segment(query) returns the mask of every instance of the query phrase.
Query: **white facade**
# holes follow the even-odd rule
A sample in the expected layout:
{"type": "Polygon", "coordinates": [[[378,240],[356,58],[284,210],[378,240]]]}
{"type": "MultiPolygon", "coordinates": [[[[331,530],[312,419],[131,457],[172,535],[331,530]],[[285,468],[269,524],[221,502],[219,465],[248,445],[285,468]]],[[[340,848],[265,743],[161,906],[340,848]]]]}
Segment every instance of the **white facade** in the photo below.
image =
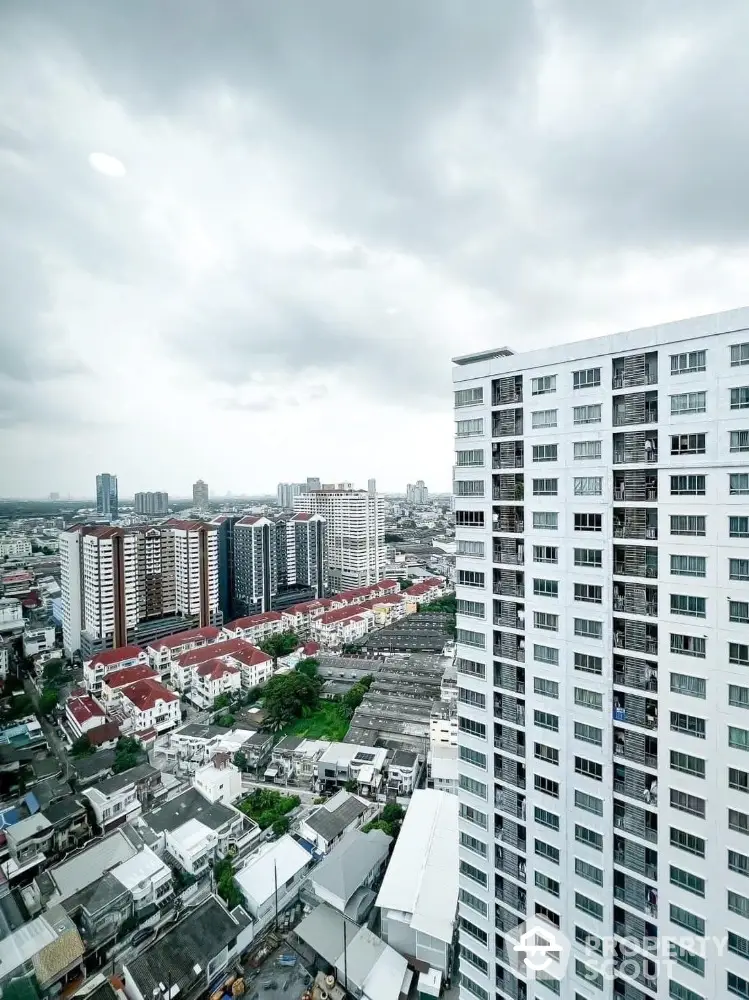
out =
{"type": "Polygon", "coordinates": [[[12,597],[0,598],[0,631],[4,630],[9,631],[14,630],[22,626],[23,622],[23,615],[21,602],[17,599],[12,597]]]}
{"type": "Polygon", "coordinates": [[[274,918],[276,910],[276,885],[278,889],[277,902],[279,912],[298,894],[300,887],[312,865],[311,855],[287,833],[274,842],[264,845],[248,858],[246,864],[235,876],[237,884],[243,896],[246,909],[256,923],[256,932],[274,918]]]}
{"type": "Polygon", "coordinates": [[[728,975],[744,977],[749,909],[746,790],[749,786],[749,645],[749,308],[593,340],[517,355],[505,349],[458,360],[454,371],[456,438],[455,496],[457,555],[461,897],[462,997],[525,996],[524,980],[508,962],[510,929],[528,916],[550,920],[572,944],[571,963],[553,990],[562,997],[726,997],[728,975]],[[593,988],[583,966],[596,970],[600,959],[581,943],[588,934],[607,943],[613,934],[643,959],[638,969],[628,962],[593,988]],[[643,938],[681,942],[674,963],[647,964],[643,938]],[[728,953],[699,944],[723,939],[729,934],[728,953]]]}
{"type": "Polygon", "coordinates": [[[24,536],[20,536],[2,535],[0,538],[0,559],[5,558],[22,558],[32,555],[32,550],[31,540],[24,536]]]}
{"type": "Polygon", "coordinates": [[[41,652],[51,651],[55,646],[55,627],[50,627],[26,628],[23,634],[23,648],[24,656],[32,657],[41,652]]]}
{"type": "Polygon", "coordinates": [[[223,761],[218,765],[211,763],[196,770],[192,780],[193,787],[205,798],[212,803],[218,802],[224,805],[231,806],[242,794],[242,787],[241,772],[230,762],[223,761]]]}
{"type": "Polygon", "coordinates": [[[358,640],[367,634],[374,625],[374,613],[369,609],[354,607],[340,609],[325,614],[311,623],[311,635],[313,640],[317,642],[324,648],[332,648],[358,640]]]}
{"type": "Polygon", "coordinates": [[[363,490],[328,488],[294,497],[294,510],[321,515],[325,518],[328,574],[328,584],[333,591],[373,584],[383,577],[386,560],[386,547],[384,543],[385,503],[383,496],[363,490]]]}

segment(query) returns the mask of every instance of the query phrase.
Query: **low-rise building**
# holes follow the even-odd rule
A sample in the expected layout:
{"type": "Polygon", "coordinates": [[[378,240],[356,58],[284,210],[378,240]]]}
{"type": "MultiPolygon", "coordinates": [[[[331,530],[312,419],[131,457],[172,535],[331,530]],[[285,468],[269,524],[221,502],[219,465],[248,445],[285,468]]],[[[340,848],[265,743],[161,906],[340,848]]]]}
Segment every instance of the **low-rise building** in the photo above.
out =
{"type": "Polygon", "coordinates": [[[167,745],[162,748],[167,763],[176,763],[187,771],[194,771],[209,761],[215,751],[220,749],[221,741],[230,731],[222,727],[196,723],[189,723],[169,732],[167,745]]]}
{"type": "Polygon", "coordinates": [[[124,669],[141,665],[148,666],[148,657],[146,651],[135,645],[130,645],[118,648],[103,650],[84,663],[84,683],[88,692],[98,694],[101,690],[102,681],[107,674],[124,669]]]}
{"type": "Polygon", "coordinates": [[[365,801],[354,795],[342,790],[335,795],[302,821],[299,833],[321,853],[326,854],[345,834],[358,829],[376,815],[379,807],[365,801]]]}
{"type": "Polygon", "coordinates": [[[0,559],[10,558],[11,559],[22,559],[32,554],[32,545],[30,539],[26,536],[4,534],[0,536],[0,559]]]}
{"type": "Polygon", "coordinates": [[[144,807],[159,797],[161,786],[161,773],[149,764],[142,764],[112,776],[87,789],[83,793],[90,803],[98,829],[103,833],[107,833],[116,827],[134,819],[142,813],[144,807]]]}
{"type": "Polygon", "coordinates": [[[112,671],[104,676],[101,682],[98,700],[108,716],[120,707],[122,703],[123,691],[130,685],[143,680],[158,680],[159,676],[148,664],[143,663],[125,668],[112,671]]]}
{"type": "Polygon", "coordinates": [[[101,726],[106,723],[106,716],[102,707],[89,695],[69,699],[66,704],[66,718],[73,736],[78,739],[89,731],[101,726]]]}
{"type": "Polygon", "coordinates": [[[243,688],[248,689],[266,681],[272,675],[272,659],[250,643],[240,638],[234,638],[215,643],[207,647],[194,649],[182,655],[171,663],[171,678],[174,689],[184,693],[190,693],[195,677],[195,667],[212,660],[219,660],[239,669],[241,676],[241,684],[243,688]]]}
{"type": "Polygon", "coordinates": [[[355,780],[360,794],[370,797],[375,797],[383,782],[383,778],[388,752],[385,748],[359,745],[351,743],[334,742],[320,755],[316,763],[315,777],[318,788],[322,791],[328,791],[343,787],[348,781],[355,780]]]}
{"type": "Polygon", "coordinates": [[[171,870],[167,864],[146,846],[134,856],[111,869],[111,875],[129,891],[133,901],[134,916],[152,906],[164,907],[173,897],[173,880],[171,870]]]}
{"type": "Polygon", "coordinates": [[[150,663],[160,674],[162,678],[170,676],[172,662],[185,653],[219,641],[222,635],[222,630],[214,626],[207,626],[188,630],[156,640],[149,644],[146,649],[150,663]]]}
{"type": "Polygon", "coordinates": [[[2,869],[9,882],[44,864],[48,855],[54,850],[52,825],[40,812],[23,819],[4,830],[9,853],[9,860],[3,863],[2,869]]]}
{"type": "Polygon", "coordinates": [[[264,845],[248,859],[244,867],[236,873],[235,879],[244,899],[246,909],[255,922],[256,933],[273,919],[277,908],[279,912],[295,900],[313,862],[311,855],[293,838],[287,834],[275,841],[264,845]]]}
{"type": "Polygon", "coordinates": [[[281,612],[275,611],[268,611],[259,614],[241,618],[224,625],[223,631],[227,638],[241,638],[256,645],[273,635],[284,631],[284,622],[281,612]]]}
{"type": "Polygon", "coordinates": [[[427,765],[427,786],[435,790],[458,795],[458,749],[457,745],[438,743],[430,746],[427,765]]]}
{"type": "Polygon", "coordinates": [[[55,648],[55,630],[54,625],[50,626],[46,626],[30,627],[27,625],[24,631],[22,639],[23,653],[25,657],[32,658],[38,654],[51,651],[55,648]]]}
{"type": "Polygon", "coordinates": [[[192,785],[210,803],[217,802],[229,806],[242,796],[242,785],[241,772],[232,762],[230,753],[220,752],[214,755],[211,762],[197,769],[193,776],[192,785]]]}
{"type": "Polygon", "coordinates": [[[273,675],[273,661],[271,657],[256,647],[248,643],[246,647],[235,652],[232,657],[232,662],[239,667],[241,674],[241,682],[243,690],[248,691],[265,683],[273,675]]]}
{"type": "Polygon", "coordinates": [[[55,906],[44,914],[22,925],[0,940],[0,975],[2,979],[4,996],[12,980],[19,982],[21,988],[16,992],[22,996],[37,996],[39,991],[46,996],[60,994],[66,985],[85,974],[83,963],[85,948],[75,924],[60,906],[55,906]]]}
{"type": "Polygon", "coordinates": [[[250,769],[257,770],[262,768],[271,757],[273,742],[273,734],[260,730],[249,735],[239,748],[246,758],[250,769]]]}
{"type": "Polygon", "coordinates": [[[53,832],[51,850],[54,855],[60,856],[77,849],[90,839],[92,832],[87,809],[83,799],[77,795],[66,795],[43,806],[43,815],[51,825],[53,832]]]}
{"type": "Polygon", "coordinates": [[[332,599],[326,598],[315,600],[295,605],[282,611],[283,631],[291,631],[301,638],[306,639],[310,637],[313,623],[327,612],[345,606],[340,603],[335,603],[332,599]]]}
{"type": "Polygon", "coordinates": [[[241,686],[241,674],[239,668],[219,659],[210,659],[197,665],[193,669],[189,695],[190,700],[200,708],[211,708],[218,697],[224,695],[231,697],[239,693],[241,686]]]}
{"type": "Polygon", "coordinates": [[[419,769],[419,755],[414,751],[402,749],[397,749],[393,754],[388,763],[388,776],[387,787],[390,795],[410,796],[415,787],[419,769]]]}
{"type": "Polygon", "coordinates": [[[310,874],[308,884],[317,901],[328,904],[360,925],[366,919],[376,900],[376,894],[373,889],[377,884],[387,864],[392,838],[380,830],[372,830],[367,833],[355,830],[344,835],[323,860],[310,874]]]}
{"type": "Polygon", "coordinates": [[[407,601],[413,606],[414,611],[419,604],[427,604],[439,598],[445,593],[446,585],[443,579],[435,577],[428,577],[406,589],[403,594],[407,601]]]}
{"type": "Polygon", "coordinates": [[[181,713],[179,697],[156,680],[145,679],[127,686],[122,692],[122,710],[125,716],[131,720],[133,731],[138,732],[154,729],[158,732],[163,732],[176,726],[181,722],[181,713]]]}
{"type": "Polygon", "coordinates": [[[6,597],[0,598],[0,632],[17,633],[23,629],[23,614],[21,601],[14,597],[6,597]]]}
{"type": "Polygon", "coordinates": [[[342,645],[355,642],[367,634],[374,625],[374,613],[370,608],[353,605],[328,612],[311,622],[311,636],[325,649],[336,648],[342,645]]]}

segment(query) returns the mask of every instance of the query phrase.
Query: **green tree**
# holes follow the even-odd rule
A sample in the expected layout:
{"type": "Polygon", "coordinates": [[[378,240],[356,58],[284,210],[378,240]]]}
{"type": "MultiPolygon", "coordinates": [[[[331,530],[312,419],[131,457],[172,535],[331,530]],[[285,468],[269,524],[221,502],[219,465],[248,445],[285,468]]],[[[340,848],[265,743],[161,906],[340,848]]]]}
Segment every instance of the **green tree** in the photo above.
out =
{"type": "Polygon", "coordinates": [[[381,819],[372,821],[362,826],[362,832],[367,833],[373,830],[380,830],[389,836],[393,836],[393,831],[389,823],[381,819]]]}
{"type": "Polygon", "coordinates": [[[318,675],[319,660],[313,657],[308,657],[301,660],[296,664],[295,670],[311,678],[316,678],[318,675]]]}
{"type": "Polygon", "coordinates": [[[292,630],[272,635],[259,646],[265,653],[273,658],[275,667],[279,658],[288,655],[300,646],[300,641],[292,630]]]}
{"type": "Polygon", "coordinates": [[[358,786],[358,782],[354,779],[350,779],[346,781],[344,786],[346,791],[350,793],[356,793],[358,786]]]}
{"type": "Polygon", "coordinates": [[[318,678],[312,678],[303,673],[295,671],[287,674],[274,675],[265,686],[263,694],[263,707],[265,711],[265,726],[272,731],[276,731],[288,723],[309,714],[316,708],[319,701],[320,682],[318,678]]]}
{"type": "Polygon", "coordinates": [[[275,835],[280,837],[288,832],[290,827],[290,822],[287,816],[283,816],[273,821],[272,828],[274,835],[275,835]]]}
{"type": "Polygon", "coordinates": [[[402,591],[408,588],[412,585],[414,581],[412,577],[407,577],[399,580],[399,586],[401,591],[402,591]]]}
{"type": "Polygon", "coordinates": [[[84,734],[73,742],[71,749],[71,756],[76,759],[91,756],[95,751],[87,736],[84,734]]]}
{"type": "Polygon", "coordinates": [[[58,693],[56,689],[47,687],[43,691],[40,698],[39,705],[40,711],[45,715],[50,713],[56,708],[58,701],[58,693]]]}
{"type": "Polygon", "coordinates": [[[227,713],[220,716],[215,720],[216,725],[227,728],[231,728],[235,722],[235,717],[232,713],[227,713]]]}
{"type": "Polygon", "coordinates": [[[218,894],[223,898],[226,903],[228,908],[232,909],[237,906],[242,904],[243,899],[234,877],[234,870],[232,862],[229,858],[225,858],[216,862],[214,866],[214,877],[216,882],[218,894]]]}
{"type": "Polygon", "coordinates": [[[136,739],[127,737],[120,737],[117,743],[115,751],[115,760],[113,766],[114,773],[120,773],[133,767],[143,762],[146,758],[146,754],[141,744],[136,739]]]}
{"type": "Polygon", "coordinates": [[[240,750],[234,753],[233,761],[234,765],[242,772],[249,770],[249,763],[245,754],[240,750]]]}
{"type": "Polygon", "coordinates": [[[215,698],[213,704],[213,710],[218,710],[230,707],[230,700],[227,694],[221,694],[215,698]]]}

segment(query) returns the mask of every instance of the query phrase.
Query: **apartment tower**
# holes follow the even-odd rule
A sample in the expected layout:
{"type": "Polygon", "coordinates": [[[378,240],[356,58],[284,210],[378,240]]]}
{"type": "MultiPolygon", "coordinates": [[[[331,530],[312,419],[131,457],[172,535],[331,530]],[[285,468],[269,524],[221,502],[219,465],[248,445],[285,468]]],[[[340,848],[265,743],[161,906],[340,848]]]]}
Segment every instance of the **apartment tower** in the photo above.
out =
{"type": "Polygon", "coordinates": [[[528,1000],[552,994],[564,999],[691,1000],[749,994],[749,308],[601,338],[519,354],[507,348],[455,359],[455,495],[458,618],[461,984],[462,998],[528,1000]],[[555,962],[532,982],[513,948],[514,930],[522,921],[537,921],[570,947],[566,972],[555,962]]]}
{"type": "Polygon", "coordinates": [[[117,476],[109,473],[103,473],[96,476],[96,489],[97,515],[115,522],[118,518],[118,493],[117,476]]]}
{"type": "Polygon", "coordinates": [[[139,492],[134,495],[134,509],[135,513],[147,516],[155,516],[166,515],[168,512],[168,494],[165,492],[139,492]]]}

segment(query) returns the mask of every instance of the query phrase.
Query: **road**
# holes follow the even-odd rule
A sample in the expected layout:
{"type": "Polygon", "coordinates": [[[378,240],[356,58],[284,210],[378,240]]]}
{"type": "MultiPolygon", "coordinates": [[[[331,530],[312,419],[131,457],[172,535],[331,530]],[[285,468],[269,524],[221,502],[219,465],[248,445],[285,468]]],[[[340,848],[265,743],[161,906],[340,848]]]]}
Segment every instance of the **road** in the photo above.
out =
{"type": "Polygon", "coordinates": [[[303,804],[311,804],[318,795],[306,788],[300,788],[293,785],[285,786],[262,781],[257,781],[251,778],[247,774],[242,774],[242,784],[243,790],[251,790],[257,788],[268,790],[277,791],[283,794],[293,795],[297,795],[303,804]]]}
{"type": "Polygon", "coordinates": [[[61,763],[63,767],[66,781],[70,776],[72,767],[66,744],[57,735],[54,726],[50,724],[39,710],[39,693],[28,676],[23,681],[26,694],[30,697],[36,710],[44,734],[52,751],[61,763]]]}

